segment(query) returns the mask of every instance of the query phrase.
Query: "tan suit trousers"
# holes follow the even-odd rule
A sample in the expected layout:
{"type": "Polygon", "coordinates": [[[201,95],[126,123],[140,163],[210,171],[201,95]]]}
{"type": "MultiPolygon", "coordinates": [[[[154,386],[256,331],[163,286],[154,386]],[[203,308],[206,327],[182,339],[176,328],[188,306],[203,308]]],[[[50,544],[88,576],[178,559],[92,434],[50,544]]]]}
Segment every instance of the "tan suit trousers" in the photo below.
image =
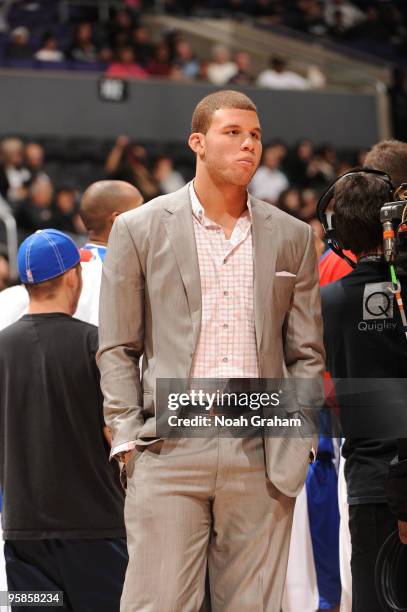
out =
{"type": "Polygon", "coordinates": [[[128,483],[125,508],[125,517],[128,539],[129,560],[121,603],[121,612],[199,612],[204,596],[206,564],[209,566],[212,612],[279,612],[285,579],[293,512],[295,499],[280,493],[266,477],[263,442],[262,438],[221,438],[217,436],[210,439],[193,438],[171,439],[156,442],[135,455],[127,465],[128,483]]]}

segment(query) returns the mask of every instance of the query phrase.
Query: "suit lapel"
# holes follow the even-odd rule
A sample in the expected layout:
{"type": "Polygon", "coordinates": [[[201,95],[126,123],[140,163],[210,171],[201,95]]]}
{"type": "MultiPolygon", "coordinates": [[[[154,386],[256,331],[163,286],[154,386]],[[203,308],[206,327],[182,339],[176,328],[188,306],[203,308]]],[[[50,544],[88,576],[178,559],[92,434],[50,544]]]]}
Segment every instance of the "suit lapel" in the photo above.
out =
{"type": "Polygon", "coordinates": [[[260,349],[265,313],[267,308],[271,308],[270,297],[275,274],[275,268],[277,253],[276,237],[272,222],[272,207],[270,204],[270,211],[258,205],[255,198],[251,198],[252,212],[252,235],[254,267],[254,307],[256,338],[258,352],[260,349]]]}
{"type": "Polygon", "coordinates": [[[164,216],[164,222],[168,238],[171,244],[185,289],[187,297],[194,333],[194,345],[196,345],[200,331],[202,303],[200,275],[198,258],[193,225],[191,204],[187,185],[177,192],[170,200],[165,209],[164,216]]]}

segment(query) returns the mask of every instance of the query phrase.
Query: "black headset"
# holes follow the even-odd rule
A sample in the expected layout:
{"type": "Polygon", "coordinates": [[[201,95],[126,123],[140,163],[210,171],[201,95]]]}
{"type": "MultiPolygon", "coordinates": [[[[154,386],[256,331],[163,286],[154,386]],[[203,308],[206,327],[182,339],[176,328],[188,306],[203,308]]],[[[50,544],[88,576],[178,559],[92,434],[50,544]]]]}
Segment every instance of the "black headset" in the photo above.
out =
{"type": "Polygon", "coordinates": [[[343,250],[347,246],[341,244],[335,233],[335,216],[332,214],[329,221],[326,212],[329,205],[334,198],[336,184],[345,177],[352,176],[362,173],[375,175],[381,180],[385,182],[389,189],[389,201],[392,201],[394,196],[394,187],[390,177],[386,172],[367,167],[355,167],[350,170],[339,177],[326,189],[319,199],[316,210],[317,216],[323,227],[328,246],[339,256],[346,261],[353,269],[357,264],[345,255],[343,250]]]}

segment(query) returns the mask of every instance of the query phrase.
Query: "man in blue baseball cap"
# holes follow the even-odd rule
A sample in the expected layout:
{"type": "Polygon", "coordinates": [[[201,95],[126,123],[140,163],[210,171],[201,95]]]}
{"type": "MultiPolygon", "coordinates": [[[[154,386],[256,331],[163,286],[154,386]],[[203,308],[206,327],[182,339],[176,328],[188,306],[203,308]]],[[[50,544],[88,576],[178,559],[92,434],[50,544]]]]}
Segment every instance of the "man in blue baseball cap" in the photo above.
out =
{"type": "MultiPolygon", "coordinates": [[[[2,519],[8,587],[9,591],[49,591],[62,593],[65,609],[77,611],[118,612],[127,558],[123,517],[123,498],[116,462],[108,463],[109,448],[103,433],[103,403],[95,357],[98,340],[97,327],[71,317],[76,309],[82,286],[80,254],[72,239],[58,230],[48,229],[33,233],[21,244],[18,255],[19,272],[30,298],[28,312],[21,319],[0,332],[0,486],[4,494],[2,519]]],[[[44,602],[58,604],[55,598],[44,602]]]]}
{"type": "Polygon", "coordinates": [[[53,229],[39,230],[30,236],[21,244],[18,254],[18,265],[21,281],[25,284],[31,285],[38,284],[51,280],[60,276],[69,270],[76,267],[80,260],[79,252],[73,240],[61,231],[53,229]]]}

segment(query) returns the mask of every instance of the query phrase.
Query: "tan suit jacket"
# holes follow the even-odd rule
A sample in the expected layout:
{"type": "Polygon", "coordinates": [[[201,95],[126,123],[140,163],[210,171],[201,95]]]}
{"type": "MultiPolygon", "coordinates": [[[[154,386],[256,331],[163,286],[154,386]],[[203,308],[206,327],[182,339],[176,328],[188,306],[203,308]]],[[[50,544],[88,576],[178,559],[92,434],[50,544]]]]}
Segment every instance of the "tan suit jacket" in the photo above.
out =
{"type": "MultiPolygon", "coordinates": [[[[189,192],[187,186],[172,194],[159,197],[141,207],[123,214],[117,218],[111,232],[103,270],[100,300],[100,345],[98,359],[105,402],[105,420],[112,433],[113,447],[131,440],[143,444],[150,438],[156,438],[154,412],[155,382],[157,378],[188,378],[200,331],[201,317],[201,284],[189,192]],[[139,359],[142,354],[143,371],[140,377],[139,359]]],[[[254,311],[260,376],[264,378],[292,377],[321,380],[324,358],[318,275],[312,228],[263,201],[251,197],[254,270],[254,311]],[[291,272],[294,276],[275,275],[280,271],[291,272]]],[[[265,438],[266,467],[269,478],[278,489],[290,496],[298,495],[305,479],[312,439],[265,438]]]]}

